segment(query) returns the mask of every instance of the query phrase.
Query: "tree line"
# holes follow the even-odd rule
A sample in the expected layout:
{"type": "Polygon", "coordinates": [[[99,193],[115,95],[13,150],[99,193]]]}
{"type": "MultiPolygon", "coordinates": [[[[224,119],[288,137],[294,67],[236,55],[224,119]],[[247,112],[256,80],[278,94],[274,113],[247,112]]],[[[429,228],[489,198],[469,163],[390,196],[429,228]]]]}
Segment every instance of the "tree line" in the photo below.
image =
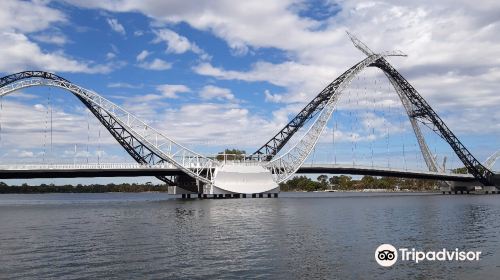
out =
{"type": "Polygon", "coordinates": [[[52,184],[30,185],[25,183],[20,186],[10,186],[3,182],[0,182],[0,194],[13,193],[93,193],[116,192],[168,192],[168,186],[163,184],[151,184],[153,183],[139,184],[134,183],[110,184],[102,185],[102,184],[80,185],[82,184],[74,185],[56,185],[52,184]]]}
{"type": "Polygon", "coordinates": [[[342,175],[329,177],[326,175],[321,175],[315,180],[305,176],[296,176],[285,182],[280,183],[280,191],[313,191],[336,190],[351,190],[374,189],[382,189],[391,190],[397,187],[400,189],[407,189],[413,191],[423,191],[435,189],[438,184],[435,180],[412,179],[404,178],[364,176],[358,180],[354,179],[350,176],[342,175]]]}

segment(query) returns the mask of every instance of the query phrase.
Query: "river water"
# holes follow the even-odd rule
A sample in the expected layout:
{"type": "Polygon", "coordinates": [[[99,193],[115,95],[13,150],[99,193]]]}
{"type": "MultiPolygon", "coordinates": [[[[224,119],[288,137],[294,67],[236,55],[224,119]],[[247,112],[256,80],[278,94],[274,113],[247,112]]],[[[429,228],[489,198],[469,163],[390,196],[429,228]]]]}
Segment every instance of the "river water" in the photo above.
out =
{"type": "Polygon", "coordinates": [[[42,194],[0,195],[0,279],[79,279],[83,278],[138,279],[170,278],[229,279],[239,278],[284,279],[398,279],[406,278],[500,279],[500,195],[446,195],[424,194],[350,193],[281,193],[279,198],[200,200],[181,200],[162,193],[108,193],[104,194],[42,194]],[[380,267],[374,259],[375,250],[381,243],[389,243],[398,248],[415,248],[419,250],[451,250],[482,251],[479,261],[423,261],[419,263],[398,261],[393,267],[380,267]]]}

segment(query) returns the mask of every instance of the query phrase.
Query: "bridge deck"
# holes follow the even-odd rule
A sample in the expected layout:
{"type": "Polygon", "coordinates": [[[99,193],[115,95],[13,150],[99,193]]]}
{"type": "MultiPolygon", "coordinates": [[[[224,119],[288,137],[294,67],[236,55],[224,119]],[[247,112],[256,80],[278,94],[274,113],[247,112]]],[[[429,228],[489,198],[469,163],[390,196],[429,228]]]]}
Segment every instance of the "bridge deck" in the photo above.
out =
{"type": "Polygon", "coordinates": [[[297,173],[306,174],[341,174],[360,175],[381,176],[405,178],[426,179],[450,181],[470,182],[477,181],[471,174],[461,174],[439,173],[426,171],[406,170],[386,168],[361,166],[345,165],[319,164],[313,165],[303,165],[297,173]]]}
{"type": "MultiPolygon", "coordinates": [[[[129,177],[152,176],[172,176],[184,174],[182,170],[171,166],[157,167],[145,167],[138,165],[131,164],[127,165],[119,164],[114,165],[110,164],[100,166],[92,165],[78,165],[30,166],[0,166],[0,179],[22,179],[45,178],[68,178],[91,177],[129,177]]],[[[382,176],[408,178],[471,182],[476,180],[471,174],[458,174],[438,173],[422,171],[393,169],[388,168],[345,165],[318,164],[312,165],[304,165],[296,172],[299,174],[340,174],[361,175],[382,176]]]]}

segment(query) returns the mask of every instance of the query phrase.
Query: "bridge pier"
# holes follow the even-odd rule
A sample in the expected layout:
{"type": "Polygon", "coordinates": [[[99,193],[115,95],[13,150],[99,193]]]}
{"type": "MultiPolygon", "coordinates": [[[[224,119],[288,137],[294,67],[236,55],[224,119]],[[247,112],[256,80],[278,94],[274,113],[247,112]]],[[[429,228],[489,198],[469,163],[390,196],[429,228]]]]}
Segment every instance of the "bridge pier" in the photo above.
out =
{"type": "MultiPolygon", "coordinates": [[[[280,194],[276,193],[263,193],[253,194],[237,193],[215,194],[212,195],[204,193],[200,193],[196,194],[198,199],[220,199],[241,198],[245,198],[249,197],[254,198],[263,198],[265,197],[270,198],[278,198],[280,194]]],[[[192,197],[190,193],[182,193],[181,196],[182,199],[191,199],[192,197]]]]}

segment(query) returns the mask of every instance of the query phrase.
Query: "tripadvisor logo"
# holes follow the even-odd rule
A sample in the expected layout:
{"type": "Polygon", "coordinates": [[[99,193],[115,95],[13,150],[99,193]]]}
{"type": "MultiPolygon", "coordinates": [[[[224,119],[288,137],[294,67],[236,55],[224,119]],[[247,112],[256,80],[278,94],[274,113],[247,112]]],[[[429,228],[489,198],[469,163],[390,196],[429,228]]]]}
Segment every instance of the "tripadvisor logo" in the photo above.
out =
{"type": "Polygon", "coordinates": [[[390,244],[381,244],[375,251],[375,259],[380,266],[389,267],[393,265],[397,262],[399,253],[401,261],[409,261],[417,263],[425,260],[428,261],[479,261],[481,253],[481,251],[461,251],[457,248],[451,251],[444,248],[438,251],[420,251],[415,249],[401,248],[397,249],[390,244]]]}
{"type": "Polygon", "coordinates": [[[379,265],[386,267],[389,267],[395,264],[397,260],[398,253],[395,247],[390,244],[381,244],[375,251],[375,259],[379,265]]]}

